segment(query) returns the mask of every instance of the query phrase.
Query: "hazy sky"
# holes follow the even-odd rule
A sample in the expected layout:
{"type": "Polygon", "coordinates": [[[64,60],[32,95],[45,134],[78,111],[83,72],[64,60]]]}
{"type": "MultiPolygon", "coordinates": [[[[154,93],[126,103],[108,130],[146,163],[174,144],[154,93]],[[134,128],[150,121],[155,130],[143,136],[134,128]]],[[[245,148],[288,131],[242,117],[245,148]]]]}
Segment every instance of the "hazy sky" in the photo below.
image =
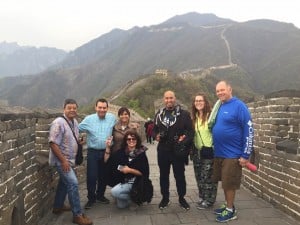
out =
{"type": "Polygon", "coordinates": [[[158,24],[176,15],[184,14],[189,12],[208,13],[213,13],[219,17],[232,19],[238,22],[242,22],[255,19],[271,19],[279,21],[292,23],[300,29],[300,17],[298,4],[298,0],[194,0],[104,0],[0,0],[0,42],[4,41],[9,42],[18,42],[19,45],[25,45],[54,47],[67,50],[72,50],[103,34],[108,32],[115,28],[119,28],[127,30],[135,26],[146,26],[158,24]]]}

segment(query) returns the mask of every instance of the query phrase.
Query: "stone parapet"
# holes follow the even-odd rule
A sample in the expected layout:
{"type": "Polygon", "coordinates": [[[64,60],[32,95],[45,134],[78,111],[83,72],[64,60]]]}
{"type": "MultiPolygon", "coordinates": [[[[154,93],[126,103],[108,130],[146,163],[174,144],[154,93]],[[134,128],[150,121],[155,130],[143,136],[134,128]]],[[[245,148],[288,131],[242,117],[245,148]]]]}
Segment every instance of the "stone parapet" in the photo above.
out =
{"type": "MultiPolygon", "coordinates": [[[[48,135],[50,124],[57,116],[61,115],[61,110],[48,110],[40,109],[30,110],[22,108],[1,108],[0,119],[0,201],[0,225],[37,225],[41,218],[48,212],[52,205],[58,177],[54,169],[48,165],[48,155],[49,151],[48,140],[48,135]]],[[[259,167],[258,172],[254,173],[244,170],[243,185],[256,194],[299,220],[300,216],[300,160],[299,113],[300,97],[280,97],[276,96],[248,104],[252,114],[255,130],[254,153],[251,160],[259,167]]],[[[144,134],[143,129],[144,119],[132,110],[132,121],[140,124],[140,133],[144,134]]],[[[85,161],[77,170],[80,183],[85,180],[85,161]]],[[[110,107],[111,112],[116,114],[119,107],[110,107]]],[[[82,114],[79,119],[83,118],[82,114]]]]}
{"type": "MultiPolygon", "coordinates": [[[[48,161],[49,148],[48,141],[49,130],[51,122],[57,117],[62,115],[62,110],[49,109],[35,109],[31,110],[20,107],[9,108],[7,107],[0,109],[0,169],[1,173],[0,178],[0,225],[7,225],[11,224],[16,225],[36,225],[41,218],[48,212],[52,205],[58,179],[55,169],[49,166],[48,161]]],[[[79,182],[85,181],[85,160],[84,163],[76,168],[78,176],[79,182]]],[[[144,135],[142,130],[144,119],[135,112],[131,111],[133,121],[140,124],[141,134],[144,135]]],[[[118,107],[113,106],[111,112],[116,114],[118,107]]],[[[78,119],[80,121],[85,115],[80,115],[78,119]]],[[[84,148],[84,155],[86,158],[86,148],[84,148]]]]}
{"type": "Polygon", "coordinates": [[[257,174],[244,169],[243,184],[256,194],[297,219],[300,219],[300,140],[300,97],[295,97],[291,96],[285,97],[278,97],[274,97],[270,96],[266,99],[248,104],[250,110],[252,115],[255,130],[254,147],[254,153],[251,160],[259,167],[257,174]]]}

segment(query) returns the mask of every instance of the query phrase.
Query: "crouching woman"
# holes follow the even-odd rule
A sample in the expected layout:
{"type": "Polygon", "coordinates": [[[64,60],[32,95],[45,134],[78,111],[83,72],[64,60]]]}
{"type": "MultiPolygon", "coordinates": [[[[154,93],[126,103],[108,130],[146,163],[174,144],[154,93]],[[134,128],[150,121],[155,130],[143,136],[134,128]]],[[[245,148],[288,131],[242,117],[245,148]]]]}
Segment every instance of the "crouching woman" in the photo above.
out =
{"type": "Polygon", "coordinates": [[[105,153],[104,160],[108,165],[111,175],[110,179],[111,179],[116,183],[111,190],[112,195],[116,200],[118,208],[125,208],[129,206],[131,202],[130,195],[130,191],[135,180],[137,176],[144,176],[145,178],[149,178],[149,166],[148,159],[145,152],[147,148],[141,144],[141,138],[135,130],[128,130],[125,134],[122,142],[121,149],[117,150],[115,153],[111,153],[110,147],[112,143],[109,138],[106,142],[106,149],[105,153]]]}

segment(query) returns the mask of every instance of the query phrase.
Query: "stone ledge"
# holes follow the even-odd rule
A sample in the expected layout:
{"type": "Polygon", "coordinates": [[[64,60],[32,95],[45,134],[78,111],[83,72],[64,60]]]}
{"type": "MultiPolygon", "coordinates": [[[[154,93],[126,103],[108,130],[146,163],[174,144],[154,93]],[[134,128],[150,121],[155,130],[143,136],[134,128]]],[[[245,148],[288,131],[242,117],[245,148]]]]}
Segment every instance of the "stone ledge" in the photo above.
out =
{"type": "Polygon", "coordinates": [[[298,147],[298,143],[294,141],[290,140],[285,140],[278,142],[276,145],[276,149],[279,151],[285,151],[287,153],[293,154],[297,155],[298,151],[297,153],[298,147]]]}

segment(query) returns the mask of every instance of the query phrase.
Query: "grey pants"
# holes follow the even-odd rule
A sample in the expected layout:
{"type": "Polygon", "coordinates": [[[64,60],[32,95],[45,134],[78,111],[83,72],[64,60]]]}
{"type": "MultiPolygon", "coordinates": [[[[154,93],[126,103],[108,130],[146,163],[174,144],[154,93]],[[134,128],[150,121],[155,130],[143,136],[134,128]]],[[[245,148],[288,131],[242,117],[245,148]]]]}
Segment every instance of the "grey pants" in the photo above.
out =
{"type": "Polygon", "coordinates": [[[193,156],[192,161],[193,159],[193,164],[195,176],[199,192],[199,198],[203,200],[207,201],[207,203],[211,205],[215,203],[217,192],[217,187],[218,183],[216,182],[212,182],[213,166],[213,159],[201,159],[199,155],[199,154],[198,150],[193,156]]]}

